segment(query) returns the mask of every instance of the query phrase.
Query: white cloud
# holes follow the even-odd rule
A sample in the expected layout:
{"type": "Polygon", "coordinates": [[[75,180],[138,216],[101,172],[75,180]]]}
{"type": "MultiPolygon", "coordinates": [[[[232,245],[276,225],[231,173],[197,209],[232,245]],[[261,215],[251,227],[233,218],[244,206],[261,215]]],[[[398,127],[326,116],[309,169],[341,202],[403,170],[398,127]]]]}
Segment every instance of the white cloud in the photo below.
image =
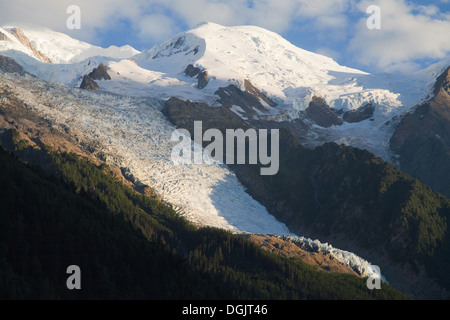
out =
{"type": "Polygon", "coordinates": [[[326,47],[324,47],[316,50],[315,53],[326,56],[333,59],[335,61],[340,59],[341,58],[341,54],[337,51],[326,47]]]}
{"type": "MultiPolygon", "coordinates": [[[[366,65],[373,65],[384,71],[412,71],[418,67],[416,61],[422,59],[442,59],[448,57],[450,53],[450,43],[449,39],[450,29],[450,15],[441,13],[436,6],[415,6],[402,0],[381,0],[377,2],[381,9],[381,30],[369,30],[366,26],[366,18],[361,19],[356,26],[355,36],[351,40],[349,50],[357,58],[359,63],[366,65]]],[[[359,5],[360,10],[364,10],[374,1],[362,1],[359,5]]]]}
{"type": "Polygon", "coordinates": [[[116,21],[123,18],[132,19],[139,17],[139,13],[140,1],[106,0],[98,0],[94,1],[82,0],[44,0],[40,1],[26,0],[17,0],[13,1],[3,1],[1,5],[0,16],[0,25],[22,23],[24,22],[48,27],[54,30],[69,34],[86,41],[96,39],[98,30],[105,30],[109,28],[114,28],[116,21]],[[81,30],[71,31],[67,29],[66,21],[69,16],[66,11],[67,7],[73,4],[79,5],[81,12],[81,30]]]}
{"type": "Polygon", "coordinates": [[[82,0],[43,0],[39,1],[29,0],[16,0],[3,3],[0,12],[0,18],[1,24],[21,21],[43,25],[62,32],[68,32],[65,22],[67,18],[66,9],[70,4],[76,4],[81,8],[82,16],[82,30],[78,33],[85,37],[93,37],[96,31],[108,28],[114,28],[115,21],[128,20],[140,36],[146,35],[157,40],[165,33],[163,29],[169,26],[169,32],[176,25],[186,25],[190,27],[204,21],[208,21],[226,25],[236,25],[251,24],[260,26],[279,33],[286,32],[296,19],[311,18],[319,19],[315,27],[324,27],[338,24],[342,25],[345,20],[342,10],[348,0],[326,0],[314,2],[307,0],[265,0],[253,1],[251,6],[247,0],[165,0],[133,0],[129,1],[121,0],[98,0],[94,1],[82,0]],[[148,26],[151,22],[153,30],[141,29],[148,26]],[[156,22],[163,22],[159,26],[156,22]],[[340,15],[335,15],[338,10],[340,15]],[[155,19],[153,24],[151,18],[155,19]]]}
{"type": "Polygon", "coordinates": [[[416,59],[439,59],[450,55],[450,43],[448,36],[450,32],[450,14],[441,12],[438,3],[448,3],[449,0],[434,1],[434,4],[418,5],[406,0],[322,0],[318,1],[304,0],[180,0],[98,0],[94,1],[82,0],[17,0],[13,1],[2,1],[0,12],[0,25],[9,24],[19,21],[39,24],[68,34],[76,38],[91,42],[98,40],[99,35],[125,27],[131,27],[129,38],[150,46],[165,40],[186,27],[192,27],[202,21],[209,21],[225,25],[256,25],[281,34],[296,31],[298,40],[309,39],[317,46],[310,49],[329,53],[346,59],[344,63],[352,65],[353,60],[364,66],[375,67],[382,71],[401,70],[409,70],[417,67],[416,59]],[[382,30],[368,30],[366,26],[366,8],[373,4],[378,4],[382,11],[382,30]],[[77,4],[81,9],[82,30],[71,31],[66,28],[67,7],[72,4],[77,4]]]}
{"type": "Polygon", "coordinates": [[[179,31],[173,20],[166,16],[161,14],[150,14],[138,20],[134,25],[138,32],[138,36],[142,41],[149,40],[158,41],[162,41],[166,40],[171,37],[179,31]]]}

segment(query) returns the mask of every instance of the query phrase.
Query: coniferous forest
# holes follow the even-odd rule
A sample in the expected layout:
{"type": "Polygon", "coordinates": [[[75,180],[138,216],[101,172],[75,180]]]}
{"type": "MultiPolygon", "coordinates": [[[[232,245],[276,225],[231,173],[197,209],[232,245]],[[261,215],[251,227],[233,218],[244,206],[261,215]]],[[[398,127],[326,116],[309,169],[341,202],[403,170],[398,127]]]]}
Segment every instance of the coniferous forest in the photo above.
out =
{"type": "Polygon", "coordinates": [[[154,196],[145,196],[116,180],[106,164],[97,166],[73,154],[63,154],[46,150],[57,173],[52,175],[21,161],[0,146],[0,299],[230,299],[267,299],[276,300],[309,299],[401,299],[408,298],[390,286],[383,284],[383,290],[368,290],[365,279],[350,275],[323,272],[298,260],[291,260],[265,251],[245,238],[220,229],[195,227],[154,196]],[[69,290],[66,285],[69,265],[78,265],[81,271],[81,290],[69,290]]]}

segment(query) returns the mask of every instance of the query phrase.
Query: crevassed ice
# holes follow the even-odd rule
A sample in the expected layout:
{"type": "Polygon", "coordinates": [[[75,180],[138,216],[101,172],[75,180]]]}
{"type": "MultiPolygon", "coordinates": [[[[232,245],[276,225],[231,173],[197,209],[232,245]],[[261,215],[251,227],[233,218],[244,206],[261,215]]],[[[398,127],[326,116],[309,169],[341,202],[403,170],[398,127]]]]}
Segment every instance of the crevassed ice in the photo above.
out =
{"type": "Polygon", "coordinates": [[[370,263],[352,253],[334,248],[330,245],[292,234],[284,224],[278,221],[260,204],[247,194],[233,173],[224,165],[219,164],[209,165],[173,165],[171,158],[172,147],[175,143],[170,141],[171,135],[175,129],[160,112],[161,106],[157,99],[139,98],[75,89],[59,84],[54,84],[38,80],[5,75],[0,80],[0,86],[7,82],[28,105],[55,124],[69,127],[72,133],[88,142],[95,142],[99,150],[113,163],[120,167],[127,167],[136,178],[143,183],[152,186],[162,199],[173,206],[175,210],[195,224],[218,227],[235,232],[245,232],[288,236],[307,243],[313,247],[318,246],[324,251],[328,252],[363,275],[373,275],[374,271],[370,263]]]}

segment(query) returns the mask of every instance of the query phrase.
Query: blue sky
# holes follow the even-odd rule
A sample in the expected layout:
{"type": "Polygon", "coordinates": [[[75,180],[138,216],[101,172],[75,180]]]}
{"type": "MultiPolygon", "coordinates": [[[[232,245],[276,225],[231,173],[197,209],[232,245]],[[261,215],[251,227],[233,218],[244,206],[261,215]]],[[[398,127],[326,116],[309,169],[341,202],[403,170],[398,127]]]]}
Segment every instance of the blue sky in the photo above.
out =
{"type": "Polygon", "coordinates": [[[206,20],[228,26],[239,25],[256,25],[278,33],[294,44],[304,49],[330,56],[341,64],[371,72],[411,72],[443,59],[450,58],[450,0],[411,1],[406,0],[224,0],[98,0],[94,1],[80,0],[17,0],[1,4],[0,25],[22,22],[26,22],[46,26],[74,37],[104,47],[128,44],[142,51],[206,20]],[[71,4],[77,4],[81,10],[81,30],[67,30],[66,23],[68,16],[66,9],[71,4]],[[369,30],[365,24],[369,16],[365,10],[371,5],[378,5],[381,11],[381,30],[369,30]]]}

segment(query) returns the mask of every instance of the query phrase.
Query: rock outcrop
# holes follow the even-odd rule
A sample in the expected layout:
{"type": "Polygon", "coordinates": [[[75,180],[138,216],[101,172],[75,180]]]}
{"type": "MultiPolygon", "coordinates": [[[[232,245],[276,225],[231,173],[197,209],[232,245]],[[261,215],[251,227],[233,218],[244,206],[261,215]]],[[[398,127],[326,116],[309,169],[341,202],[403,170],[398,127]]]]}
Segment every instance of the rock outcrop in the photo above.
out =
{"type": "Polygon", "coordinates": [[[93,80],[111,80],[111,78],[107,71],[106,66],[105,68],[104,64],[100,64],[97,68],[94,68],[92,72],[87,75],[93,80]]]}
{"type": "Polygon", "coordinates": [[[198,82],[197,86],[199,89],[203,89],[204,88],[208,85],[209,79],[209,75],[207,70],[203,70],[202,73],[201,71],[197,77],[198,82]]]}
{"type": "Polygon", "coordinates": [[[98,90],[100,89],[97,83],[93,80],[92,79],[89,75],[85,75],[83,78],[82,82],[80,86],[81,89],[90,90],[98,90]]]}
{"type": "MultiPolygon", "coordinates": [[[[450,244],[450,237],[443,238],[448,229],[442,221],[450,212],[450,201],[399,170],[395,166],[376,157],[367,151],[332,143],[327,143],[313,150],[303,147],[287,128],[279,128],[279,172],[273,176],[260,176],[260,165],[228,165],[251,196],[265,206],[269,212],[282,222],[293,232],[308,237],[316,237],[341,249],[351,251],[379,266],[391,284],[416,298],[449,298],[450,283],[441,279],[447,272],[445,267],[441,267],[450,244]],[[416,201],[417,197],[422,197],[428,208],[416,201]]],[[[211,107],[203,103],[198,103],[172,98],[166,104],[163,110],[171,122],[178,127],[187,129],[193,135],[193,121],[202,121],[203,131],[214,127],[220,130],[241,128],[245,130],[252,127],[251,121],[244,121],[227,107],[211,107]]],[[[335,119],[336,115],[331,115],[330,119],[335,119]]]]}
{"type": "Polygon", "coordinates": [[[94,80],[111,80],[111,78],[107,71],[106,66],[105,68],[104,64],[100,64],[97,68],[95,68],[88,74],[83,76],[83,78],[82,82],[80,86],[81,89],[92,90],[99,90],[100,88],[96,81],[94,80]]]}
{"type": "Polygon", "coordinates": [[[201,69],[192,65],[193,64],[189,64],[186,68],[185,70],[185,74],[190,77],[192,78],[193,77],[198,76],[198,75],[201,71],[201,69]]]}
{"type": "Polygon", "coordinates": [[[342,125],[343,121],[327,104],[324,99],[314,96],[308,107],[305,111],[308,118],[318,125],[326,128],[330,127],[334,125],[342,125]]]}
{"type": "Polygon", "coordinates": [[[203,70],[190,64],[186,67],[185,72],[185,74],[191,78],[196,77],[197,79],[197,87],[198,89],[202,89],[206,87],[209,81],[209,74],[207,70],[203,70]]]}
{"type": "Polygon", "coordinates": [[[0,55],[0,72],[9,73],[16,73],[22,76],[26,74],[27,73],[22,66],[17,63],[14,59],[0,55]]]}
{"type": "Polygon", "coordinates": [[[246,80],[244,82],[244,90],[242,90],[233,84],[220,88],[214,93],[219,96],[219,103],[226,107],[231,109],[237,105],[240,109],[241,113],[240,116],[247,119],[252,119],[261,112],[267,112],[269,107],[273,107],[277,105],[268,98],[258,89],[252,85],[250,81],[246,80]]]}
{"type": "Polygon", "coordinates": [[[375,108],[371,105],[373,104],[367,103],[369,104],[364,105],[357,109],[346,112],[343,115],[343,120],[350,123],[360,122],[371,118],[373,115],[375,108]]]}

